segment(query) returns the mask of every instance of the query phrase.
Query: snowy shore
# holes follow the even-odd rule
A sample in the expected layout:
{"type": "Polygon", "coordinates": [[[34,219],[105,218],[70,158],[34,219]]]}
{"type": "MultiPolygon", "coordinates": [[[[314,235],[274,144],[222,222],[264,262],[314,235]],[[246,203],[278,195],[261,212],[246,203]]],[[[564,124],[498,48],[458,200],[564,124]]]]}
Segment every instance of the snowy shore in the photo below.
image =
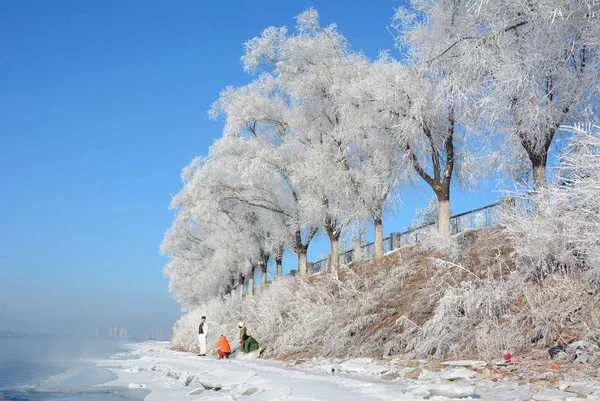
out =
{"type": "Polygon", "coordinates": [[[123,386],[152,392],[144,399],[148,401],[171,401],[196,399],[265,401],[278,400],[397,400],[406,401],[428,399],[436,400],[449,399],[473,399],[501,401],[505,400],[572,401],[581,399],[600,400],[600,381],[590,377],[576,382],[546,383],[536,380],[527,383],[509,380],[493,381],[472,370],[459,366],[450,366],[438,371],[421,369],[418,379],[408,379],[416,368],[406,366],[398,361],[389,361],[385,364],[366,358],[343,361],[322,358],[292,362],[283,362],[271,360],[244,360],[234,359],[218,361],[213,357],[199,357],[194,354],[171,351],[168,342],[147,342],[132,345],[131,351],[120,355],[115,359],[100,361],[99,365],[108,368],[118,376],[117,380],[104,384],[110,386],[123,386]]]}

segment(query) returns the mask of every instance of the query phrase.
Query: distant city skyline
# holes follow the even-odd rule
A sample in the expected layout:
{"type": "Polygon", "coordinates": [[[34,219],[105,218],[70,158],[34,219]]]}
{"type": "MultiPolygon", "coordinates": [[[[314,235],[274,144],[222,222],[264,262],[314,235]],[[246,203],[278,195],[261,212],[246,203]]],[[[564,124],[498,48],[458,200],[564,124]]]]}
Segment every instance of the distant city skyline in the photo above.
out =
{"type": "MultiPolygon", "coordinates": [[[[108,328],[108,337],[116,337],[125,338],[129,337],[129,328],[125,326],[112,326],[108,328]]],[[[101,336],[100,333],[100,326],[96,326],[96,336],[101,336]]]]}

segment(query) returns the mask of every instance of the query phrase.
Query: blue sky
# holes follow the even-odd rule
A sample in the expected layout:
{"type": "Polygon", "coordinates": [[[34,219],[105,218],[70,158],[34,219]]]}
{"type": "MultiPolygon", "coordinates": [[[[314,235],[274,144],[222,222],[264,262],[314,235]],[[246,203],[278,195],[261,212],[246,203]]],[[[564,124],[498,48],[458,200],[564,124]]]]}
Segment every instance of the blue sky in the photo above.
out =
{"type": "MultiPolygon", "coordinates": [[[[181,189],[180,171],[194,156],[206,154],[212,141],[219,136],[223,122],[208,120],[207,111],[225,85],[241,85],[252,80],[241,68],[242,43],[272,25],[294,26],[293,17],[310,6],[319,10],[323,24],[336,22],[355,50],[361,50],[373,59],[381,50],[393,48],[393,41],[386,29],[400,0],[349,1],[345,0],[280,1],[158,1],[154,0],[58,1],[8,0],[0,4],[0,178],[0,303],[5,307],[0,329],[91,334],[98,323],[106,332],[109,325],[128,325],[139,336],[157,329],[168,330],[181,313],[179,307],[170,297],[162,270],[167,259],[158,254],[159,244],[174,215],[168,208],[170,197],[181,189]]],[[[385,232],[400,230],[413,220],[415,207],[426,205],[432,193],[422,186],[405,196],[399,214],[386,222],[385,232]]],[[[454,190],[453,211],[459,212],[494,202],[497,195],[486,186],[481,192],[463,194],[454,190]]],[[[327,242],[322,238],[310,247],[311,260],[327,252],[327,242]]]]}

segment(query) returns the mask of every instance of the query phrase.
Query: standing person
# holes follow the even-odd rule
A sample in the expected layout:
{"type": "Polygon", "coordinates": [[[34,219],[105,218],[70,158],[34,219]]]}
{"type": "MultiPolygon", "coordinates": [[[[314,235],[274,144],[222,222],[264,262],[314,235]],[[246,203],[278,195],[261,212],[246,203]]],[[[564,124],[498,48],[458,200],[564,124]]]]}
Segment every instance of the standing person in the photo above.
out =
{"type": "Polygon", "coordinates": [[[199,324],[199,329],[198,336],[200,348],[200,354],[197,355],[200,356],[206,356],[207,342],[207,330],[206,317],[202,315],[200,326],[199,324]]]}
{"type": "Polygon", "coordinates": [[[247,338],[248,337],[246,333],[247,331],[246,327],[245,327],[243,322],[240,321],[239,323],[240,333],[240,351],[243,352],[244,352],[244,342],[247,338]]]}
{"type": "Polygon", "coordinates": [[[229,343],[224,335],[221,335],[219,340],[217,344],[218,351],[217,352],[219,356],[218,359],[223,359],[224,356],[227,360],[231,354],[231,349],[229,343]]]}

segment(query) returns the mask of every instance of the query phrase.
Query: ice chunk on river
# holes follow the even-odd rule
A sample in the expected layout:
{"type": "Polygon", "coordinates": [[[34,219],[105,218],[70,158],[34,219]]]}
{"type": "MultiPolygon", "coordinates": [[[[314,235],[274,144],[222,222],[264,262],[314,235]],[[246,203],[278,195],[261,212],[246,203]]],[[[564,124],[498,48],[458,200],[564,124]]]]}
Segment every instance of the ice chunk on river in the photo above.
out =
{"type": "Polygon", "coordinates": [[[441,396],[449,398],[466,398],[475,395],[475,387],[473,386],[452,384],[440,383],[433,383],[431,384],[421,385],[417,386],[410,390],[412,395],[427,398],[435,396],[441,396]]]}
{"type": "Polygon", "coordinates": [[[389,367],[377,364],[373,359],[369,358],[358,358],[350,360],[344,362],[339,365],[339,370],[342,372],[354,373],[369,374],[380,374],[389,371],[389,367]]]}

